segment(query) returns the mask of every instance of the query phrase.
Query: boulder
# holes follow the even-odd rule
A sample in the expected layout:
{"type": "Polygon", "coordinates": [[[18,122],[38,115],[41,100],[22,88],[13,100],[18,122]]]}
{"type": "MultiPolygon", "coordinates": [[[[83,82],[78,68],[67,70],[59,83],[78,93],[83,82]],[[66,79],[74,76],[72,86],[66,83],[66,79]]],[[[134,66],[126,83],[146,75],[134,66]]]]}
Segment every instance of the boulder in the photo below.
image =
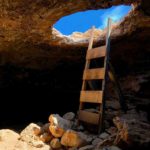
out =
{"type": "Polygon", "coordinates": [[[0,131],[0,150],[12,150],[17,142],[20,136],[19,135],[19,134],[11,130],[5,129],[1,130],[0,131]]]}
{"type": "Polygon", "coordinates": [[[83,146],[87,144],[87,140],[86,142],[87,136],[86,135],[80,132],[76,132],[72,130],[67,130],[64,134],[61,139],[61,144],[65,146],[74,147],[79,147],[83,146]]]}
{"type": "Polygon", "coordinates": [[[35,147],[39,147],[37,148],[42,147],[44,146],[44,143],[40,140],[39,136],[35,135],[34,130],[35,128],[39,128],[40,130],[40,126],[37,125],[33,123],[29,124],[20,134],[20,140],[24,141],[30,145],[34,146],[35,147]]]}
{"type": "Polygon", "coordinates": [[[69,112],[63,115],[63,117],[64,119],[69,120],[71,121],[75,119],[75,114],[73,112],[69,112]]]}
{"type": "Polygon", "coordinates": [[[65,130],[71,129],[73,123],[72,122],[61,117],[57,114],[51,114],[49,118],[49,120],[52,126],[53,125],[54,125],[65,130]]]}
{"type": "MultiPolygon", "coordinates": [[[[20,135],[17,133],[11,130],[5,129],[7,130],[0,130],[0,150],[51,150],[51,147],[50,146],[43,143],[41,148],[40,144],[39,146],[39,141],[38,141],[35,139],[33,144],[33,139],[31,139],[31,135],[28,136],[28,133],[30,132],[26,132],[26,137],[25,141],[23,141],[20,139],[20,135]],[[28,141],[27,139],[28,137],[28,141]],[[34,147],[33,145],[34,143],[34,147]],[[36,144],[36,148],[35,146],[36,144]]],[[[35,138],[34,131],[33,133],[33,138],[35,138]]],[[[31,126],[34,127],[36,126],[31,126]]]]}
{"type": "Polygon", "coordinates": [[[57,138],[62,137],[65,131],[64,129],[60,128],[59,127],[54,125],[50,125],[49,129],[52,135],[57,138]]]}
{"type": "Polygon", "coordinates": [[[59,139],[57,138],[53,138],[50,143],[50,146],[54,149],[58,149],[62,147],[62,146],[59,139]]]}

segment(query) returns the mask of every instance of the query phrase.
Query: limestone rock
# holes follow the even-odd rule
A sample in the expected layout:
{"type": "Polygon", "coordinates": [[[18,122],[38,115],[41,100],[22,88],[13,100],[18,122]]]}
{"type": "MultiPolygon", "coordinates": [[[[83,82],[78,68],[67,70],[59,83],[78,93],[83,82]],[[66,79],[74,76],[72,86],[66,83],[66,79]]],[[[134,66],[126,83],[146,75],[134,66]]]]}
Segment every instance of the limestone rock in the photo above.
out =
{"type": "Polygon", "coordinates": [[[54,125],[50,125],[49,129],[51,133],[54,137],[62,137],[65,131],[65,130],[54,125]]]}
{"type": "MultiPolygon", "coordinates": [[[[20,138],[20,135],[15,132],[11,130],[5,129],[7,130],[0,130],[0,150],[51,150],[51,147],[50,146],[43,143],[42,148],[41,146],[36,144],[36,147],[31,144],[33,142],[33,138],[32,141],[28,141],[30,140],[31,140],[30,134],[29,136],[27,135],[26,134],[26,138],[28,138],[28,140],[27,139],[24,141],[23,142],[20,138]]],[[[36,138],[34,141],[34,145],[36,142],[36,138]]],[[[25,133],[27,134],[29,133],[29,129],[28,132],[25,133]]],[[[34,134],[33,132],[33,135],[35,138],[34,134]]],[[[39,143],[38,140],[37,143],[39,143]]],[[[34,126],[35,128],[35,125],[34,126]]]]}
{"type": "Polygon", "coordinates": [[[26,150],[30,148],[30,150],[33,150],[33,147],[27,144],[26,142],[22,141],[18,141],[15,145],[13,150],[26,150]]]}
{"type": "Polygon", "coordinates": [[[72,121],[75,117],[75,114],[73,112],[69,112],[63,115],[63,117],[64,119],[72,121]]]}
{"type": "Polygon", "coordinates": [[[7,129],[2,129],[4,130],[0,130],[0,150],[12,150],[15,145],[17,143],[19,136],[20,138],[19,134],[18,134],[15,132],[11,130],[7,129]]]}
{"type": "Polygon", "coordinates": [[[94,148],[94,146],[92,145],[87,145],[78,149],[81,150],[93,150],[94,148]]]}
{"type": "Polygon", "coordinates": [[[65,146],[74,147],[79,147],[83,146],[87,144],[87,140],[86,142],[87,136],[86,135],[80,132],[76,132],[72,130],[67,130],[64,134],[61,139],[61,144],[65,146]]]}
{"type": "Polygon", "coordinates": [[[57,114],[52,114],[51,116],[50,114],[49,120],[52,126],[53,125],[54,125],[65,130],[70,129],[71,129],[72,125],[72,122],[61,117],[57,114]]]}
{"type": "MultiPolygon", "coordinates": [[[[44,144],[43,147],[38,148],[28,144],[26,142],[22,141],[18,141],[15,146],[15,147],[10,150],[51,150],[51,147],[48,145],[44,144]]],[[[5,148],[5,150],[6,150],[6,149],[5,148]]]]}
{"type": "Polygon", "coordinates": [[[24,141],[29,144],[35,147],[39,147],[37,148],[42,147],[44,146],[44,144],[39,138],[39,137],[34,134],[34,129],[37,128],[41,128],[39,126],[33,123],[29,124],[20,134],[20,140],[24,141]]]}
{"type": "Polygon", "coordinates": [[[62,146],[59,139],[57,138],[53,138],[50,143],[50,146],[55,149],[58,149],[62,147],[62,146]]]}

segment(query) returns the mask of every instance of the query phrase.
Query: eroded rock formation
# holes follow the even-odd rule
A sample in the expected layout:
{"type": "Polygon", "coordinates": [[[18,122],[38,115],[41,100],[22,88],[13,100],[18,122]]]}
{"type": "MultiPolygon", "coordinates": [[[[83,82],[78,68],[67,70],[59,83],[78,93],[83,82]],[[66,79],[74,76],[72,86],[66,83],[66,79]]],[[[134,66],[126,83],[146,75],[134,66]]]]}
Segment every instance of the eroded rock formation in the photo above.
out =
{"type": "MultiPolygon", "coordinates": [[[[149,41],[150,37],[150,7],[148,1],[144,0],[140,1],[134,0],[83,0],[28,0],[24,1],[16,0],[1,0],[0,3],[0,79],[0,86],[2,89],[7,88],[14,88],[18,87],[26,90],[23,93],[23,97],[17,96],[18,92],[12,95],[13,101],[8,98],[7,96],[9,91],[4,95],[6,100],[3,105],[7,107],[1,109],[2,114],[6,114],[1,116],[2,120],[6,119],[15,122],[20,118],[24,121],[24,118],[32,119],[37,116],[36,120],[48,115],[50,110],[53,112],[61,113],[72,110],[76,111],[78,108],[79,92],[81,88],[82,73],[84,64],[86,49],[88,44],[89,30],[85,33],[75,33],[69,36],[64,36],[56,30],[52,28],[53,24],[62,17],[76,12],[88,10],[108,8],[114,5],[126,4],[127,5],[133,4],[132,11],[119,23],[113,27],[111,38],[111,60],[116,72],[130,109],[135,108],[137,112],[145,111],[150,119],[149,105],[150,106],[149,100],[150,96],[149,92],[150,74],[149,70],[150,64],[150,45],[149,41]],[[8,107],[8,99],[9,99],[9,106],[14,105],[16,99],[20,101],[16,104],[21,106],[15,110],[12,106],[9,110],[13,115],[13,119],[5,108],[8,107]],[[43,101],[54,101],[53,96],[55,97],[56,102],[51,106],[41,102],[37,103],[37,98],[39,98],[43,101]],[[59,112],[56,110],[58,103],[63,104],[65,100],[68,105],[59,109],[59,112]],[[39,113],[31,111],[36,104],[37,110],[48,110],[39,113]],[[30,88],[40,88],[35,93],[30,88]],[[22,106],[22,101],[27,101],[24,104],[25,110],[22,106]],[[30,103],[31,99],[34,104],[30,103]],[[32,91],[30,93],[28,89],[32,91]]],[[[104,44],[106,31],[95,30],[95,46],[104,44]]],[[[112,117],[111,109],[115,110],[117,114],[116,104],[116,105],[108,108],[107,113],[112,117]]],[[[110,84],[108,97],[112,96],[116,98],[111,86],[110,84]]]]}

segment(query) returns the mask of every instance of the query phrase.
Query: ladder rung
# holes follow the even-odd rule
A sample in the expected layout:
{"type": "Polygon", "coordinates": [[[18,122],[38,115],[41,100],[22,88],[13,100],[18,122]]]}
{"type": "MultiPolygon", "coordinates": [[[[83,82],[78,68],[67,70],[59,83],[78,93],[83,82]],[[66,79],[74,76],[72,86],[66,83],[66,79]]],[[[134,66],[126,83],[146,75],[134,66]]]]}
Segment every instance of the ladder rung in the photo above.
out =
{"type": "Polygon", "coordinates": [[[86,80],[99,79],[104,79],[104,70],[106,69],[103,68],[99,68],[101,69],[88,69],[84,70],[83,79],[86,80]]]}
{"type": "Polygon", "coordinates": [[[100,114],[89,112],[88,111],[80,110],[79,113],[79,120],[84,122],[96,125],[98,125],[99,121],[100,114]]]}
{"type": "Polygon", "coordinates": [[[87,51],[86,59],[88,60],[91,59],[103,57],[106,55],[106,46],[100,46],[102,47],[93,48],[87,51]]]}
{"type": "Polygon", "coordinates": [[[104,92],[100,91],[81,91],[80,96],[80,102],[84,102],[95,103],[102,103],[102,93],[104,92]]]}

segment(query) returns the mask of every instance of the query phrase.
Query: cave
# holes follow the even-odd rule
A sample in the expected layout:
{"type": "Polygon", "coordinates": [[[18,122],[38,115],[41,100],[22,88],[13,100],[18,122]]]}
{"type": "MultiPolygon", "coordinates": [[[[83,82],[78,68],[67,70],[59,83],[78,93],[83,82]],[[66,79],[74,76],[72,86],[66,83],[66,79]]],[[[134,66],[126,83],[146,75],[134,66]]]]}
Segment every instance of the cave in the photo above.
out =
{"type": "MultiPolygon", "coordinates": [[[[0,128],[22,129],[31,122],[47,122],[47,119],[50,113],[57,113],[61,115],[67,112],[77,112],[79,105],[79,100],[82,83],[82,77],[85,63],[85,59],[89,36],[90,29],[84,33],[80,33],[76,32],[69,36],[65,36],[52,27],[58,20],[64,16],[83,11],[104,9],[120,5],[132,5],[132,9],[126,17],[120,22],[114,25],[111,34],[111,48],[110,57],[125,98],[129,106],[129,110],[135,109],[138,113],[144,112],[144,119],[146,115],[147,117],[146,123],[149,124],[150,118],[150,113],[149,109],[150,103],[150,94],[149,90],[150,76],[150,7],[149,1],[143,0],[75,0],[66,1],[62,0],[28,0],[24,1],[14,0],[6,0],[0,2],[0,90],[1,99],[0,120],[0,128]]],[[[94,46],[102,46],[105,42],[106,30],[100,31],[96,30],[94,46]]],[[[116,95],[113,90],[112,85],[108,82],[108,97],[116,98],[116,95]]],[[[148,140],[146,144],[145,149],[150,145],[148,140]]]]}

